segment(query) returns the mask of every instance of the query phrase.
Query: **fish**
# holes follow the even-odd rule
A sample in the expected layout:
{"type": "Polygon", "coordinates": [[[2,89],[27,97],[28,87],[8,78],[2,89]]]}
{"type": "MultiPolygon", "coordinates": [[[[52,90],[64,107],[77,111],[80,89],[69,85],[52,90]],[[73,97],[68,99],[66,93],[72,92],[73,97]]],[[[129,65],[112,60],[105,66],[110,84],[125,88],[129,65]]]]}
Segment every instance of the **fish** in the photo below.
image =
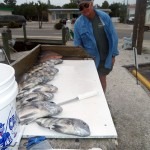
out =
{"type": "Polygon", "coordinates": [[[22,124],[28,124],[34,121],[39,118],[49,116],[54,116],[60,114],[62,111],[63,110],[61,106],[58,105],[53,102],[47,101],[40,101],[36,102],[32,102],[28,105],[24,105],[19,109],[17,109],[17,113],[19,117],[19,122],[22,124]]]}
{"type": "Polygon", "coordinates": [[[25,81],[29,78],[29,73],[24,73],[20,79],[19,83],[20,82],[21,83],[25,81]]]}
{"type": "Polygon", "coordinates": [[[62,57],[63,56],[55,52],[51,52],[49,51],[48,53],[46,52],[43,53],[42,51],[42,54],[40,56],[39,62],[46,62],[47,60],[56,59],[61,59],[62,57]]]}
{"type": "Polygon", "coordinates": [[[33,66],[32,69],[31,68],[28,72],[24,73],[25,74],[21,77],[20,81],[22,82],[25,81],[30,78],[30,77],[34,75],[38,72],[43,72],[44,70],[44,74],[46,70],[49,74],[50,75],[55,75],[58,71],[58,69],[53,67],[57,64],[59,64],[63,62],[63,60],[61,59],[52,59],[47,61],[46,61],[37,65],[33,66]]]}
{"type": "Polygon", "coordinates": [[[40,118],[36,120],[36,123],[41,126],[57,132],[65,134],[78,136],[82,137],[86,137],[90,135],[91,133],[90,134],[90,129],[88,125],[88,124],[83,121],[79,119],[73,118],[64,118],[48,117],[43,117],[45,118],[40,118]]]}
{"type": "Polygon", "coordinates": [[[38,85],[31,89],[30,90],[30,91],[35,92],[47,92],[54,93],[59,89],[57,87],[51,84],[45,84],[43,85],[38,85]]]}
{"type": "Polygon", "coordinates": [[[61,59],[51,59],[47,61],[54,63],[56,65],[60,64],[64,61],[61,59]]]}
{"type": "Polygon", "coordinates": [[[51,81],[49,77],[47,76],[42,76],[40,77],[32,77],[25,81],[19,84],[19,91],[24,90],[28,90],[36,86],[36,85],[43,84],[47,83],[47,82],[51,81]]]}
{"type": "Polygon", "coordinates": [[[32,74],[33,74],[39,71],[45,71],[49,73],[50,74],[52,72],[56,74],[59,70],[57,68],[46,66],[42,66],[44,67],[39,67],[35,69],[30,70],[29,73],[32,74]]]}
{"type": "Polygon", "coordinates": [[[24,98],[30,94],[35,93],[39,93],[45,96],[45,98],[51,100],[54,96],[54,94],[50,92],[46,92],[42,91],[41,93],[41,91],[35,92],[28,92],[28,94],[26,90],[19,92],[17,96],[16,95],[16,100],[19,101],[19,100],[24,98]]]}
{"type": "Polygon", "coordinates": [[[52,64],[57,65],[62,63],[63,61],[64,60],[60,58],[56,58],[52,59],[53,58],[49,59],[39,64],[43,64],[44,63],[50,65],[52,64]]]}
{"type": "Polygon", "coordinates": [[[54,67],[55,66],[54,62],[46,61],[41,63],[40,63],[34,67],[39,67],[37,66],[41,67],[39,66],[45,66],[54,67]]]}
{"type": "Polygon", "coordinates": [[[26,105],[30,105],[30,102],[41,101],[52,101],[52,99],[54,96],[54,94],[52,93],[48,93],[47,95],[43,93],[39,92],[34,92],[32,93],[28,93],[30,94],[26,95],[23,97],[19,99],[17,97],[16,102],[16,108],[19,109],[24,105],[25,106],[26,105]]]}
{"type": "Polygon", "coordinates": [[[50,81],[54,79],[54,74],[55,76],[54,72],[53,75],[52,75],[45,71],[41,70],[39,70],[39,71],[32,74],[30,73],[25,73],[20,81],[20,83],[26,82],[31,80],[29,79],[32,78],[36,78],[34,77],[41,78],[45,78],[43,79],[45,83],[47,79],[48,80],[50,81]]]}
{"type": "Polygon", "coordinates": [[[21,104],[25,104],[29,102],[36,101],[42,101],[51,100],[54,96],[53,92],[52,94],[51,92],[48,96],[43,94],[44,93],[38,92],[32,92],[34,93],[29,93],[29,94],[22,98],[17,101],[18,102],[21,104]]]}
{"type": "Polygon", "coordinates": [[[59,69],[55,68],[50,68],[46,67],[48,68],[44,68],[41,70],[48,72],[50,76],[51,75],[56,75],[59,71],[59,69]]]}
{"type": "Polygon", "coordinates": [[[51,84],[46,84],[42,85],[37,85],[32,88],[28,90],[21,90],[17,96],[18,97],[25,97],[23,96],[30,94],[28,93],[37,92],[42,92],[43,93],[44,92],[53,93],[57,92],[58,88],[55,86],[51,84]]]}
{"type": "Polygon", "coordinates": [[[50,81],[54,79],[54,75],[50,75],[48,72],[40,70],[41,71],[39,71],[31,76],[38,77],[39,77],[43,76],[49,80],[50,80],[50,81]]]}

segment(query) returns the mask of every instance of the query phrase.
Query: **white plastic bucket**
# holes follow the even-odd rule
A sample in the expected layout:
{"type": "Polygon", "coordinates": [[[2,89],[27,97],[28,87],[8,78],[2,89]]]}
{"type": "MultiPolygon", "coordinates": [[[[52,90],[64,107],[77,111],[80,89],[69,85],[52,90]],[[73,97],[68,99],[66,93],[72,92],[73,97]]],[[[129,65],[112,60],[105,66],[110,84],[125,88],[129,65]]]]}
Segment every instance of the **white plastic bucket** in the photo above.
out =
{"type": "Polygon", "coordinates": [[[66,27],[69,27],[67,28],[72,29],[72,25],[70,20],[67,20],[66,23],[66,27]]]}
{"type": "Polygon", "coordinates": [[[10,145],[14,145],[17,139],[17,134],[19,127],[18,120],[16,112],[16,97],[18,93],[18,86],[16,81],[15,80],[15,72],[13,68],[13,67],[10,66],[5,64],[0,63],[0,150],[1,148],[2,147],[6,147],[10,145]]]}

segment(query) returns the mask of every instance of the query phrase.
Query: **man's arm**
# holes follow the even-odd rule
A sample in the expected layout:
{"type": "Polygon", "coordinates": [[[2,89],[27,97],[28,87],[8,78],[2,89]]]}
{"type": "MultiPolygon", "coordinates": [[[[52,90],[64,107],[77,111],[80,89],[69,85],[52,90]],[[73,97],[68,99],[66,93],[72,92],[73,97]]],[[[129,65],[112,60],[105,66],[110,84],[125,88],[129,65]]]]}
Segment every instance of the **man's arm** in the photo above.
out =
{"type": "Polygon", "coordinates": [[[78,29],[78,25],[75,23],[74,28],[74,46],[78,46],[82,47],[82,44],[80,43],[82,43],[78,29]]]}

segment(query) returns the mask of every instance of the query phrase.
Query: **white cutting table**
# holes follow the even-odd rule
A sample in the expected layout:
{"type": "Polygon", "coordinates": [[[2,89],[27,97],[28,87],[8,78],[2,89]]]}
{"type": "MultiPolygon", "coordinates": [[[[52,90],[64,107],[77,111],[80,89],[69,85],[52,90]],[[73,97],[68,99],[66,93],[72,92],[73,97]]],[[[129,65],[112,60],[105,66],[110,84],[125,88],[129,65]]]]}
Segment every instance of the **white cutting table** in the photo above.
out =
{"type": "MultiPolygon", "coordinates": [[[[88,137],[84,137],[87,138],[117,138],[117,133],[110,113],[105,96],[103,92],[97,72],[95,65],[93,60],[64,60],[64,62],[63,63],[56,66],[59,70],[58,74],[55,76],[54,80],[50,82],[52,84],[58,87],[58,92],[54,94],[54,98],[53,100],[57,103],[59,103],[73,98],[78,96],[79,94],[83,94],[94,90],[98,90],[98,95],[85,99],[67,104],[62,106],[63,110],[63,112],[59,115],[55,117],[66,117],[77,118],[82,120],[86,122],[89,126],[91,131],[91,135],[88,137]]],[[[48,138],[78,138],[75,136],[62,134],[45,128],[41,127],[35,123],[31,123],[31,124],[25,126],[25,129],[23,134],[23,138],[27,138],[33,136],[45,136],[48,138]]]]}

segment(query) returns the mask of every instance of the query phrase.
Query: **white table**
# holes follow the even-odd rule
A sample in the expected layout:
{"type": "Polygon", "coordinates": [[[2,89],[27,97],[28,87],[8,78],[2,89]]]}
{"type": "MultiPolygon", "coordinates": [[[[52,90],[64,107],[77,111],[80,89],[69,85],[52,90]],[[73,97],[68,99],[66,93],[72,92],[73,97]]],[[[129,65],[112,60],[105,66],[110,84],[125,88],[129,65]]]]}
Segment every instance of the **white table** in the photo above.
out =
{"type": "MultiPolygon", "coordinates": [[[[63,112],[59,115],[55,117],[67,117],[76,118],[80,119],[84,121],[88,124],[90,128],[91,134],[89,137],[84,137],[87,138],[117,138],[117,134],[108,106],[105,96],[102,89],[95,65],[93,60],[64,60],[64,62],[63,63],[56,66],[59,70],[58,74],[55,76],[54,80],[50,82],[52,84],[58,87],[58,91],[55,95],[53,100],[57,103],[59,103],[75,97],[80,94],[81,94],[95,90],[98,90],[98,95],[79,101],[67,104],[62,106],[63,110],[63,112]]],[[[48,138],[77,138],[76,136],[61,134],[51,130],[41,127],[35,123],[32,123],[26,126],[23,135],[24,139],[25,138],[32,136],[45,136],[48,138]]]]}

